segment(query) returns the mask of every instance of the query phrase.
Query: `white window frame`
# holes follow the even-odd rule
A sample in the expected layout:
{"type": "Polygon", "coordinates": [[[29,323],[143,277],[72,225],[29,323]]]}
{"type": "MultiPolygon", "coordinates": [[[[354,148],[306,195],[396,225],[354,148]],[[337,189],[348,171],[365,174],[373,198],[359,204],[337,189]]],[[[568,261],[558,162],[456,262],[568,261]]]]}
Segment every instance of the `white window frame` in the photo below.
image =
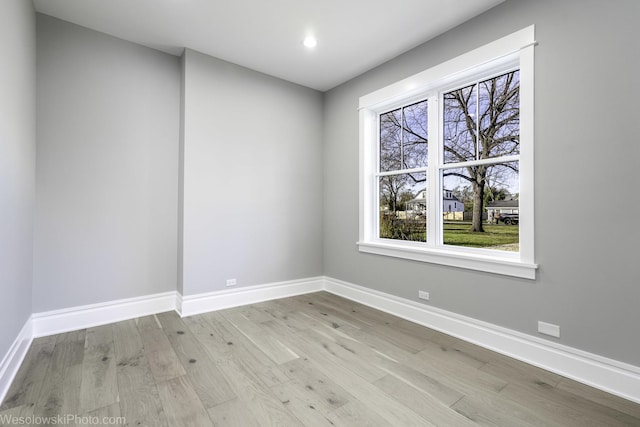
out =
{"type": "Polygon", "coordinates": [[[401,258],[531,279],[535,279],[537,266],[534,255],[534,123],[534,27],[533,25],[412,76],[361,97],[359,101],[360,149],[359,215],[360,219],[358,248],[361,252],[401,258]],[[440,236],[424,242],[413,242],[378,238],[379,211],[376,178],[378,164],[378,118],[379,114],[428,98],[428,135],[429,141],[427,186],[438,191],[427,191],[427,204],[429,212],[441,212],[440,170],[442,165],[441,146],[441,120],[432,118],[441,117],[439,97],[442,92],[474,79],[494,75],[516,68],[520,69],[520,145],[519,164],[520,172],[519,217],[520,249],[518,253],[485,249],[468,248],[442,244],[439,221],[433,221],[438,216],[431,214],[427,224],[427,236],[440,236]]]}

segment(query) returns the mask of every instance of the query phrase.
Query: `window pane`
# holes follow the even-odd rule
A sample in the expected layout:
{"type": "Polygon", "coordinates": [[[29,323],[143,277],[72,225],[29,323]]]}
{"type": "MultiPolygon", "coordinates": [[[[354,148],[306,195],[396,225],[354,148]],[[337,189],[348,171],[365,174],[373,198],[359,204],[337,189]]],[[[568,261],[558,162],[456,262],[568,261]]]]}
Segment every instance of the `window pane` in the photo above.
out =
{"type": "Polygon", "coordinates": [[[476,150],[476,135],[477,97],[476,84],[462,88],[443,94],[443,99],[444,103],[443,110],[444,115],[443,120],[443,155],[445,163],[451,163],[475,160],[477,155],[476,150]]]}
{"type": "Polygon", "coordinates": [[[443,215],[443,241],[445,245],[451,245],[519,252],[519,162],[510,162],[490,165],[483,165],[464,168],[445,169],[442,173],[443,215]],[[462,212],[458,212],[460,202],[462,206],[462,212]]]}
{"type": "Polygon", "coordinates": [[[402,162],[402,139],[401,116],[401,108],[393,111],[386,113],[380,115],[380,171],[385,172],[387,171],[400,170],[402,162]]]}
{"type": "Polygon", "coordinates": [[[480,149],[479,158],[490,158],[507,155],[519,155],[519,72],[518,70],[479,83],[480,138],[480,149]]]}
{"type": "Polygon", "coordinates": [[[403,108],[403,168],[407,169],[425,167],[427,166],[427,128],[428,124],[427,109],[427,100],[403,108]]]}
{"type": "Polygon", "coordinates": [[[426,172],[385,176],[379,178],[380,227],[379,228],[379,237],[392,239],[418,241],[426,242],[426,172]]]}

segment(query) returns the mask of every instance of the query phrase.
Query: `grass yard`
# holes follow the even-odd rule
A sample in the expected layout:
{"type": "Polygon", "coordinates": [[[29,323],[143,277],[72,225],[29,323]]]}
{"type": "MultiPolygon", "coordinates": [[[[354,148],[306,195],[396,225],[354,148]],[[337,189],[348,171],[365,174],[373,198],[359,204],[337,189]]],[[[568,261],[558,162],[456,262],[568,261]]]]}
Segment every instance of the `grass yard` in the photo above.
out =
{"type": "MultiPolygon", "coordinates": [[[[484,233],[470,232],[471,222],[445,222],[443,233],[444,244],[466,247],[496,249],[496,250],[519,251],[519,225],[484,225],[484,233]]],[[[426,242],[426,233],[424,220],[403,220],[387,217],[381,217],[380,228],[380,237],[391,239],[426,242]]]]}
{"type": "Polygon", "coordinates": [[[448,245],[452,245],[481,248],[489,248],[497,246],[504,246],[508,245],[513,246],[519,243],[519,225],[484,225],[484,233],[474,232],[476,233],[469,232],[470,223],[444,223],[444,243],[448,245]]]}

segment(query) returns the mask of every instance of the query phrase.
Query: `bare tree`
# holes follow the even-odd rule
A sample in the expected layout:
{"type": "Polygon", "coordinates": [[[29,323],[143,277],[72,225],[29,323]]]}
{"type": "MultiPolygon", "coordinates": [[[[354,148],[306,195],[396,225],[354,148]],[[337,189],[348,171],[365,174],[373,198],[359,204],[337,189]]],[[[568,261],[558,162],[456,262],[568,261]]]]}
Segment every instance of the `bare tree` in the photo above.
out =
{"type": "MultiPolygon", "coordinates": [[[[509,73],[449,92],[444,94],[444,151],[445,163],[458,163],[495,158],[505,156],[519,154],[519,74],[517,70],[509,73]]],[[[485,190],[488,186],[488,178],[494,174],[496,180],[500,180],[500,175],[518,174],[518,162],[499,163],[497,160],[495,164],[477,164],[461,168],[445,169],[443,176],[456,176],[470,183],[473,191],[472,232],[483,232],[482,217],[484,210],[485,190]]]]}
{"type": "Polygon", "coordinates": [[[400,196],[402,192],[406,191],[406,175],[391,175],[382,177],[380,184],[380,201],[392,212],[399,210],[400,200],[400,196]]]}
{"type": "MultiPolygon", "coordinates": [[[[406,169],[425,167],[427,163],[427,101],[423,101],[382,114],[380,120],[380,171],[385,172],[391,172],[406,169]]],[[[420,172],[416,173],[404,173],[400,172],[396,174],[383,176],[380,181],[380,200],[394,213],[399,207],[400,203],[399,196],[403,193],[414,193],[416,183],[426,182],[426,175],[420,172]]]]}
{"type": "MultiPolygon", "coordinates": [[[[443,95],[443,148],[445,164],[462,164],[458,167],[444,168],[443,177],[457,177],[469,183],[472,196],[472,223],[470,231],[483,232],[483,215],[487,188],[508,188],[518,170],[518,161],[501,162],[500,157],[519,154],[519,70],[508,73],[448,92],[443,95]],[[495,158],[495,162],[477,162],[495,158]],[[475,162],[465,167],[464,162],[475,162]]],[[[428,143],[427,132],[427,101],[423,101],[380,115],[380,172],[389,172],[426,167],[428,143]]],[[[410,190],[416,183],[426,180],[426,174],[398,174],[382,176],[380,184],[381,200],[391,211],[396,212],[400,193],[410,190]]]]}

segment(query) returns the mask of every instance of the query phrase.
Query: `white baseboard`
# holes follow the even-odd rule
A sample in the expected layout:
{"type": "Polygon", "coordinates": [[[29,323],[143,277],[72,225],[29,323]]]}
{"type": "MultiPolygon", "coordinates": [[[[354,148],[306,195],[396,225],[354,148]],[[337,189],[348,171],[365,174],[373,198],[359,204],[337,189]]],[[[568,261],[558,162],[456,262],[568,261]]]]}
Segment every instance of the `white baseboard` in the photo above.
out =
{"type": "Polygon", "coordinates": [[[329,292],[380,310],[514,358],[552,372],[635,402],[640,404],[640,367],[628,364],[542,339],[495,325],[402,298],[339,280],[326,277],[324,289],[329,292]]]}
{"type": "Polygon", "coordinates": [[[178,295],[178,299],[181,304],[176,308],[182,317],[190,316],[203,313],[276,299],[315,292],[324,290],[324,277],[316,277],[314,278],[309,278],[238,288],[186,296],[178,295]]]}
{"type": "Polygon", "coordinates": [[[32,328],[32,320],[30,316],[5,356],[0,363],[0,403],[3,402],[7,392],[25,357],[33,339],[32,328]]]}
{"type": "Polygon", "coordinates": [[[40,337],[102,325],[172,310],[176,310],[176,291],[163,293],[140,297],[119,300],[102,303],[40,313],[34,313],[32,317],[33,325],[33,337],[40,337]]]}

